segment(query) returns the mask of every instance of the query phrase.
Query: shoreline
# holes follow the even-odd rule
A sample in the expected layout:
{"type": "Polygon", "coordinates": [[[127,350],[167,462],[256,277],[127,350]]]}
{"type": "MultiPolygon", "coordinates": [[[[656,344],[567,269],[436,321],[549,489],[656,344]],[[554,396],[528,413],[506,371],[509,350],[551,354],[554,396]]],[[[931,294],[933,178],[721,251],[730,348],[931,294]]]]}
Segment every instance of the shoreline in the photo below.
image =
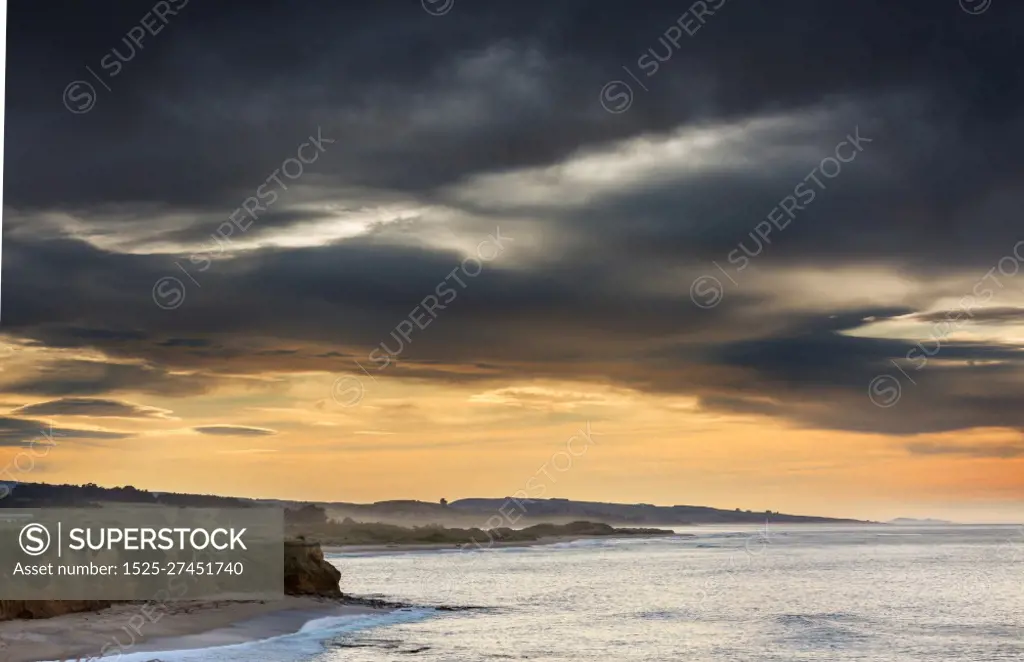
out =
{"type": "Polygon", "coordinates": [[[467,549],[524,548],[557,544],[582,540],[635,540],[658,539],[677,537],[693,537],[694,534],[673,532],[662,535],[642,535],[572,536],[573,535],[547,537],[529,541],[495,541],[477,546],[472,543],[420,543],[404,544],[398,543],[339,545],[321,544],[324,554],[339,555],[418,552],[429,551],[449,551],[467,549]]]}
{"type": "MultiPolygon", "coordinates": [[[[287,596],[271,600],[226,600],[169,602],[144,620],[140,617],[144,602],[120,603],[98,612],[81,612],[45,619],[0,621],[0,662],[31,662],[73,660],[94,661],[103,651],[116,660],[119,652],[124,655],[191,650],[237,645],[298,633],[310,621],[322,617],[384,615],[395,612],[401,605],[349,602],[333,598],[287,596]]],[[[463,543],[423,543],[406,545],[392,544],[323,546],[323,553],[331,555],[385,554],[432,551],[449,551],[477,547],[463,543]]],[[[693,535],[673,533],[660,536],[553,536],[530,541],[496,541],[480,548],[522,548],[593,539],[640,540],[693,535]]]]}
{"type": "Polygon", "coordinates": [[[119,647],[125,654],[196,649],[241,644],[299,632],[311,619],[334,616],[355,616],[392,613],[393,609],[347,604],[339,600],[309,597],[286,597],[278,600],[254,601],[170,602],[160,616],[139,626],[136,631],[129,628],[129,618],[138,617],[142,603],[118,604],[98,612],[85,612],[44,619],[5,621],[0,624],[0,659],[4,662],[37,662],[41,660],[94,660],[103,649],[116,660],[119,647]]]}

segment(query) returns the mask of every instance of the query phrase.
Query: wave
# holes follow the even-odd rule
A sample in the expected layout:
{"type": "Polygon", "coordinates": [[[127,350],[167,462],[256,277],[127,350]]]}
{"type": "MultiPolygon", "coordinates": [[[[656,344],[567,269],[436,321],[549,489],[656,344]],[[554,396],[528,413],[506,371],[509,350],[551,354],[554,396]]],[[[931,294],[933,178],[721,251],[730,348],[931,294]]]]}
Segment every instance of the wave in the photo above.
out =
{"type": "Polygon", "coordinates": [[[231,662],[294,662],[307,659],[322,652],[325,642],[344,634],[381,627],[421,621],[434,615],[436,610],[429,608],[407,608],[384,614],[331,616],[316,618],[306,622],[298,632],[249,642],[213,647],[176,650],[121,653],[114,651],[100,659],[121,662],[231,662]]]}

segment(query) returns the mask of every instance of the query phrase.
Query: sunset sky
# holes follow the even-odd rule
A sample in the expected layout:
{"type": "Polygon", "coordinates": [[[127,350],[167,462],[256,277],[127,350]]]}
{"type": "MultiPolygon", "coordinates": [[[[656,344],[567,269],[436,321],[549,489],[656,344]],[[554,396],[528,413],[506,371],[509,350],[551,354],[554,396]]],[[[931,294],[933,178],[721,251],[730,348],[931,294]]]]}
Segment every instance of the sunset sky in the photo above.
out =
{"type": "Polygon", "coordinates": [[[8,34],[0,351],[0,480],[70,482],[250,496],[347,501],[508,496],[541,473],[545,497],[708,506],[862,518],[937,517],[959,521],[1020,521],[1024,497],[1024,207],[1024,47],[1012,28],[1024,18],[1024,5],[1004,0],[647,3],[406,1],[128,3],[103,11],[71,2],[11,2],[8,34]]]}

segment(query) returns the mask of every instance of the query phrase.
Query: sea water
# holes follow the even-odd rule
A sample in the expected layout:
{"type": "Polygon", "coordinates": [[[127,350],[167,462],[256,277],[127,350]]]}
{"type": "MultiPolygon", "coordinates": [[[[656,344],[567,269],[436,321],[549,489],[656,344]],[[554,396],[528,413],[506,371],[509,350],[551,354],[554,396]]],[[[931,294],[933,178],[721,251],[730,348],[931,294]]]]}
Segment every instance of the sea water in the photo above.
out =
{"type": "Polygon", "coordinates": [[[328,556],[342,571],[345,591],[414,603],[420,607],[385,615],[319,619],[295,634],[233,647],[124,656],[119,662],[256,662],[361,662],[402,659],[425,662],[533,660],[546,662],[617,661],[872,661],[983,662],[1024,659],[1024,529],[1017,527],[823,527],[773,526],[700,527],[671,538],[594,540],[524,548],[328,556]],[[442,606],[472,607],[453,611],[433,609],[442,606]]]}

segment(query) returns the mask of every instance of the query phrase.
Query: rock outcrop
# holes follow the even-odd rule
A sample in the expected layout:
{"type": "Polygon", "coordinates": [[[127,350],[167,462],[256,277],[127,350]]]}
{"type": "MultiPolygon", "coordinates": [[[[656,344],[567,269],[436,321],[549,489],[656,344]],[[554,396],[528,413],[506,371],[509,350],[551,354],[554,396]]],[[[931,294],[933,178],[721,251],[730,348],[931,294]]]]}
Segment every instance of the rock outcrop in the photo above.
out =
{"type": "Polygon", "coordinates": [[[309,595],[336,598],[343,596],[339,586],[341,573],[325,559],[319,543],[309,542],[301,538],[286,541],[284,549],[284,592],[289,595],[309,595]]]}
{"type": "MultiPolygon", "coordinates": [[[[325,559],[319,543],[308,542],[302,538],[284,542],[284,593],[288,595],[343,598],[339,585],[341,573],[325,559]]],[[[0,621],[8,620],[49,618],[77,612],[98,611],[113,605],[113,601],[87,600],[38,600],[24,601],[0,600],[0,621]]]]}

